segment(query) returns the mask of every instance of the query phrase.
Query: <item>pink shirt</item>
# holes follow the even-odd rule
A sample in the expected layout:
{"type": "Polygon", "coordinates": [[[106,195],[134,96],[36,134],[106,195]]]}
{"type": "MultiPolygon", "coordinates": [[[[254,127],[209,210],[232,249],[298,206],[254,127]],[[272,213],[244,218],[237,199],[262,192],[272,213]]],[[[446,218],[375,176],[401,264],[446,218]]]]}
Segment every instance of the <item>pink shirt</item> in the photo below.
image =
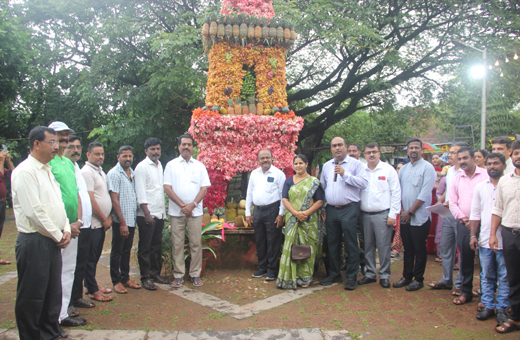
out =
{"type": "Polygon", "coordinates": [[[479,183],[489,179],[487,172],[487,170],[476,166],[475,172],[471,178],[467,176],[464,171],[458,174],[451,183],[449,191],[449,207],[455,219],[459,220],[465,217],[470,218],[472,200],[475,187],[479,183]]]}

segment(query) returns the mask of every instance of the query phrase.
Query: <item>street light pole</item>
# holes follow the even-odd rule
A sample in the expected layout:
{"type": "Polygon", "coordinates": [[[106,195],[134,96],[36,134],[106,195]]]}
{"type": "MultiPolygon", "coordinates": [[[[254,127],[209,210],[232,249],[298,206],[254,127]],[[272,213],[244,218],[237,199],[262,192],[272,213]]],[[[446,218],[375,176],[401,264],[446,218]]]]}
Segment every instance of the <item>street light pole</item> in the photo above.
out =
{"type": "Polygon", "coordinates": [[[483,77],[482,93],[481,116],[481,149],[485,149],[486,145],[486,117],[487,113],[486,108],[487,104],[486,97],[487,93],[486,92],[486,67],[487,51],[487,47],[482,50],[469,45],[457,39],[458,40],[454,40],[456,43],[483,53],[483,66],[484,70],[483,77]]]}
{"type": "MultiPolygon", "coordinates": [[[[486,72],[484,72],[483,78],[482,91],[481,124],[481,149],[485,149],[486,147],[486,117],[487,113],[486,108],[487,104],[486,95],[486,72]]],[[[487,49],[485,47],[483,51],[482,50],[483,56],[483,61],[484,69],[485,71],[487,49]]]]}

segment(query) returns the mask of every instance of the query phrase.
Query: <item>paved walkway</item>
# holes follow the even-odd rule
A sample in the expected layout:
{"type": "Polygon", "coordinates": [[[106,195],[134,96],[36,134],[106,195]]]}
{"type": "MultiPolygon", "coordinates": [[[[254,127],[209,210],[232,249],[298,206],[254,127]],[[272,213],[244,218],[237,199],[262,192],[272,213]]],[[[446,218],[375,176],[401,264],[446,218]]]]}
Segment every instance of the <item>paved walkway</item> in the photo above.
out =
{"type": "MultiPolygon", "coordinates": [[[[154,331],[144,331],[98,330],[91,331],[81,330],[66,330],[69,336],[68,339],[81,340],[119,340],[123,339],[128,340],[219,340],[247,340],[251,339],[260,340],[348,340],[352,339],[348,331],[323,331],[317,328],[312,328],[308,329],[277,329],[257,331],[240,330],[234,331],[166,331],[162,332],[154,331]]],[[[7,340],[19,340],[18,334],[18,330],[4,330],[0,329],[0,339],[7,340]]]]}

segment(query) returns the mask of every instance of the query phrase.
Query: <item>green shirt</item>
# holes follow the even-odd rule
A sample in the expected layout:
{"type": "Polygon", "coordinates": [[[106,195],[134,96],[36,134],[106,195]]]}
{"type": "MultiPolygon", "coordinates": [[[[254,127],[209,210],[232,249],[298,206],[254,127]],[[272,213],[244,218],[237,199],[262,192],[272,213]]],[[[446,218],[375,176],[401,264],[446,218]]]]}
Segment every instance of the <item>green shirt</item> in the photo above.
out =
{"type": "Polygon", "coordinates": [[[75,174],[75,170],[72,161],[64,156],[60,158],[58,154],[48,164],[52,167],[51,171],[56,179],[60,186],[63,201],[69,222],[72,223],[77,221],[78,201],[78,191],[75,174]]]}

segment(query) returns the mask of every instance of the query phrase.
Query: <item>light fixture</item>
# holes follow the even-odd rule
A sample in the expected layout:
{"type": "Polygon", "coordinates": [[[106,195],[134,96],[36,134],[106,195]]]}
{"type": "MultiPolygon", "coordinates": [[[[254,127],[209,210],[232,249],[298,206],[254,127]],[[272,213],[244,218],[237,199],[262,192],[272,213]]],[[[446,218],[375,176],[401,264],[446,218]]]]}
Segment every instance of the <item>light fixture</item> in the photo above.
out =
{"type": "Polygon", "coordinates": [[[489,65],[489,66],[490,71],[493,67],[492,65],[489,65]]]}
{"type": "Polygon", "coordinates": [[[506,57],[508,56],[505,57],[505,62],[508,63],[509,61],[510,60],[506,57]]]}
{"type": "Polygon", "coordinates": [[[501,72],[500,77],[503,77],[504,76],[503,72],[501,72]]]}
{"type": "Polygon", "coordinates": [[[495,66],[499,66],[499,61],[497,60],[495,64],[495,66]]]}
{"type": "Polygon", "coordinates": [[[475,65],[470,69],[470,73],[473,78],[476,79],[483,79],[485,76],[486,72],[485,65],[475,65]]]}
{"type": "Polygon", "coordinates": [[[517,53],[515,53],[514,58],[516,60],[519,58],[517,53]]]}

